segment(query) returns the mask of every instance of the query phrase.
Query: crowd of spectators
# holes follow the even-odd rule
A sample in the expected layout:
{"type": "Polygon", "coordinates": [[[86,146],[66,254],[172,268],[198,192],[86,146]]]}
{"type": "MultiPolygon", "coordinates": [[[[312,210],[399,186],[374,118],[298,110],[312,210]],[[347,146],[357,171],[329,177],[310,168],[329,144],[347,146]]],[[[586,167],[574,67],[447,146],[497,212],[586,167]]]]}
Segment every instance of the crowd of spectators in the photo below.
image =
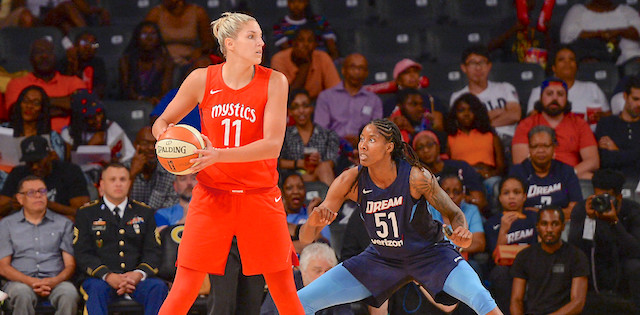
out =
{"type": "MultiPolygon", "coordinates": [[[[459,67],[467,83],[444,97],[430,88],[430,65],[403,56],[388,70],[394,80],[368,85],[373,60],[363,52],[341,50],[340,33],[332,27],[331,18],[316,14],[309,0],[287,0],[288,14],[261,27],[273,51],[263,63],[285,74],[289,82],[288,122],[278,168],[289,229],[301,266],[293,271],[299,289],[333,266],[361,252],[370,244],[356,203],[344,204],[335,220],[311,246],[298,240],[299,230],[332,183],[345,169],[359,166],[358,145],[362,128],[372,119],[387,118],[399,126],[403,138],[464,213],[474,238],[470,248],[459,249],[477,272],[505,314],[633,312],[640,311],[640,231],[640,163],[640,74],[627,71],[640,61],[640,16],[634,8],[608,0],[593,0],[570,7],[560,26],[537,17],[536,1],[514,1],[513,17],[505,21],[492,40],[459,48],[459,67]],[[505,61],[541,65],[549,75],[525,95],[519,95],[516,82],[496,81],[494,64],[505,61]],[[605,93],[597,83],[578,78],[579,68],[594,62],[616,65],[624,76],[615,96],[605,93]]],[[[156,108],[144,120],[149,123],[159,116],[176,94],[178,84],[192,69],[224,62],[210,33],[207,9],[188,0],[163,0],[131,27],[132,36],[116,62],[119,73],[109,73],[101,56],[99,38],[87,26],[109,25],[110,13],[83,0],[64,1],[6,0],[0,7],[0,27],[56,26],[66,37],[68,46],[61,61],[55,60],[57,43],[45,38],[34,39],[27,52],[32,68],[10,79],[0,99],[0,289],[10,294],[3,307],[15,314],[30,313],[36,304],[53,306],[61,314],[75,314],[84,305],[91,314],[106,314],[109,304],[119,300],[136,300],[149,315],[157,311],[175,274],[175,261],[193,187],[198,184],[195,175],[172,175],[158,164],[150,124],[134,130],[125,122],[111,117],[109,81],[116,80],[119,100],[137,101],[156,108]]],[[[261,276],[244,277],[237,242],[233,239],[224,275],[210,275],[202,286],[210,314],[278,314],[270,297],[263,298],[264,280],[261,276]]],[[[332,307],[321,314],[404,314],[415,301],[417,314],[469,313],[462,305],[456,311],[436,304],[427,292],[410,282],[379,309],[357,303],[332,307]]],[[[200,129],[200,113],[196,108],[182,121],[200,129]]],[[[432,219],[448,224],[441,214],[430,206],[432,219]]]]}

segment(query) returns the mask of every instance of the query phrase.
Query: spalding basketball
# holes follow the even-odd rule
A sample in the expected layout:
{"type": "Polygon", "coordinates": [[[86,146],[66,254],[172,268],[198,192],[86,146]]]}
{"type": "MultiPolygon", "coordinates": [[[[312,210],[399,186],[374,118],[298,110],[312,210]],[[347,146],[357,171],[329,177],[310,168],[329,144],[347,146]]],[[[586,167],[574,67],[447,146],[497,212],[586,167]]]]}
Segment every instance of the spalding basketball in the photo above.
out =
{"type": "Polygon", "coordinates": [[[156,144],[156,152],[158,160],[163,167],[169,172],[176,175],[185,175],[191,173],[191,167],[196,164],[190,162],[191,159],[200,157],[196,150],[205,148],[205,144],[200,132],[191,126],[183,124],[179,124],[167,129],[167,131],[160,136],[156,144]]]}

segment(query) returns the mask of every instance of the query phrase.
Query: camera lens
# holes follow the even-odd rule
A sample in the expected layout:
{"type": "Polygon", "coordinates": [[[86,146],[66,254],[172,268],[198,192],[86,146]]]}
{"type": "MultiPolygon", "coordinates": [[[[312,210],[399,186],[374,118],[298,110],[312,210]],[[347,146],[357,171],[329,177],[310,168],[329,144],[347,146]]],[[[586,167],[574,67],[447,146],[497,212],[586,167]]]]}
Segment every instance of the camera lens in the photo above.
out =
{"type": "Polygon", "coordinates": [[[609,210],[611,201],[610,196],[607,194],[601,194],[603,195],[598,195],[593,198],[591,204],[592,209],[597,212],[602,212],[600,213],[606,212],[609,210]]]}

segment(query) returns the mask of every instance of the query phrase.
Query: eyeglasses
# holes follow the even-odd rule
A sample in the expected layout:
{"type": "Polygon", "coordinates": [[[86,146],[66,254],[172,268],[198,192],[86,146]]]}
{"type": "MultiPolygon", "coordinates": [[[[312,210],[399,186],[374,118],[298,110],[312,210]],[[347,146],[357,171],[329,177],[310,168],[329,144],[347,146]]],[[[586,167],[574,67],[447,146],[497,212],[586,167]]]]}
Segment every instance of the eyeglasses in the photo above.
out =
{"type": "Polygon", "coordinates": [[[158,34],[156,33],[141,33],[140,36],[141,39],[148,39],[146,38],[153,39],[158,39],[158,34]]]}
{"type": "Polygon", "coordinates": [[[475,66],[476,67],[483,67],[487,65],[488,65],[489,62],[485,60],[481,60],[483,61],[472,61],[466,62],[466,65],[469,67],[475,66]]]}
{"type": "Polygon", "coordinates": [[[42,189],[34,190],[29,190],[25,192],[19,192],[17,193],[25,195],[28,197],[33,198],[41,195],[46,196],[48,190],[45,188],[40,188],[42,189]]]}
{"type": "Polygon", "coordinates": [[[97,42],[93,42],[85,40],[80,40],[79,42],[79,46],[89,46],[94,49],[100,48],[99,47],[99,43],[97,42]]]}

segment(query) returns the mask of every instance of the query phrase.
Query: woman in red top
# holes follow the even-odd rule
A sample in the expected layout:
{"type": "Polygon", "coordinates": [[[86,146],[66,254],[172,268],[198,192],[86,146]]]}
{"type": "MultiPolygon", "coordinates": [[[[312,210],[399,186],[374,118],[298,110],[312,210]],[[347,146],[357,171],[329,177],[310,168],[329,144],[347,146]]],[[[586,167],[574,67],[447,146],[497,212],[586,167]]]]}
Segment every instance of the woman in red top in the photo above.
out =
{"type": "Polygon", "coordinates": [[[226,13],[212,24],[213,32],[226,59],[226,63],[194,70],[184,81],[176,96],[153,125],[153,133],[156,138],[181,119],[198,104],[201,114],[202,133],[206,144],[201,157],[193,160],[199,165],[192,167],[199,183],[194,189],[178,255],[178,268],[173,286],[159,314],[186,314],[197,295],[206,273],[223,274],[232,238],[236,237],[242,259],[243,273],[247,275],[263,274],[281,314],[305,314],[297,297],[291,270],[292,264],[297,263],[288,230],[280,191],[277,187],[278,174],[276,168],[285,133],[288,84],[284,74],[260,66],[264,44],[260,27],[255,18],[239,13],[226,13]]]}

